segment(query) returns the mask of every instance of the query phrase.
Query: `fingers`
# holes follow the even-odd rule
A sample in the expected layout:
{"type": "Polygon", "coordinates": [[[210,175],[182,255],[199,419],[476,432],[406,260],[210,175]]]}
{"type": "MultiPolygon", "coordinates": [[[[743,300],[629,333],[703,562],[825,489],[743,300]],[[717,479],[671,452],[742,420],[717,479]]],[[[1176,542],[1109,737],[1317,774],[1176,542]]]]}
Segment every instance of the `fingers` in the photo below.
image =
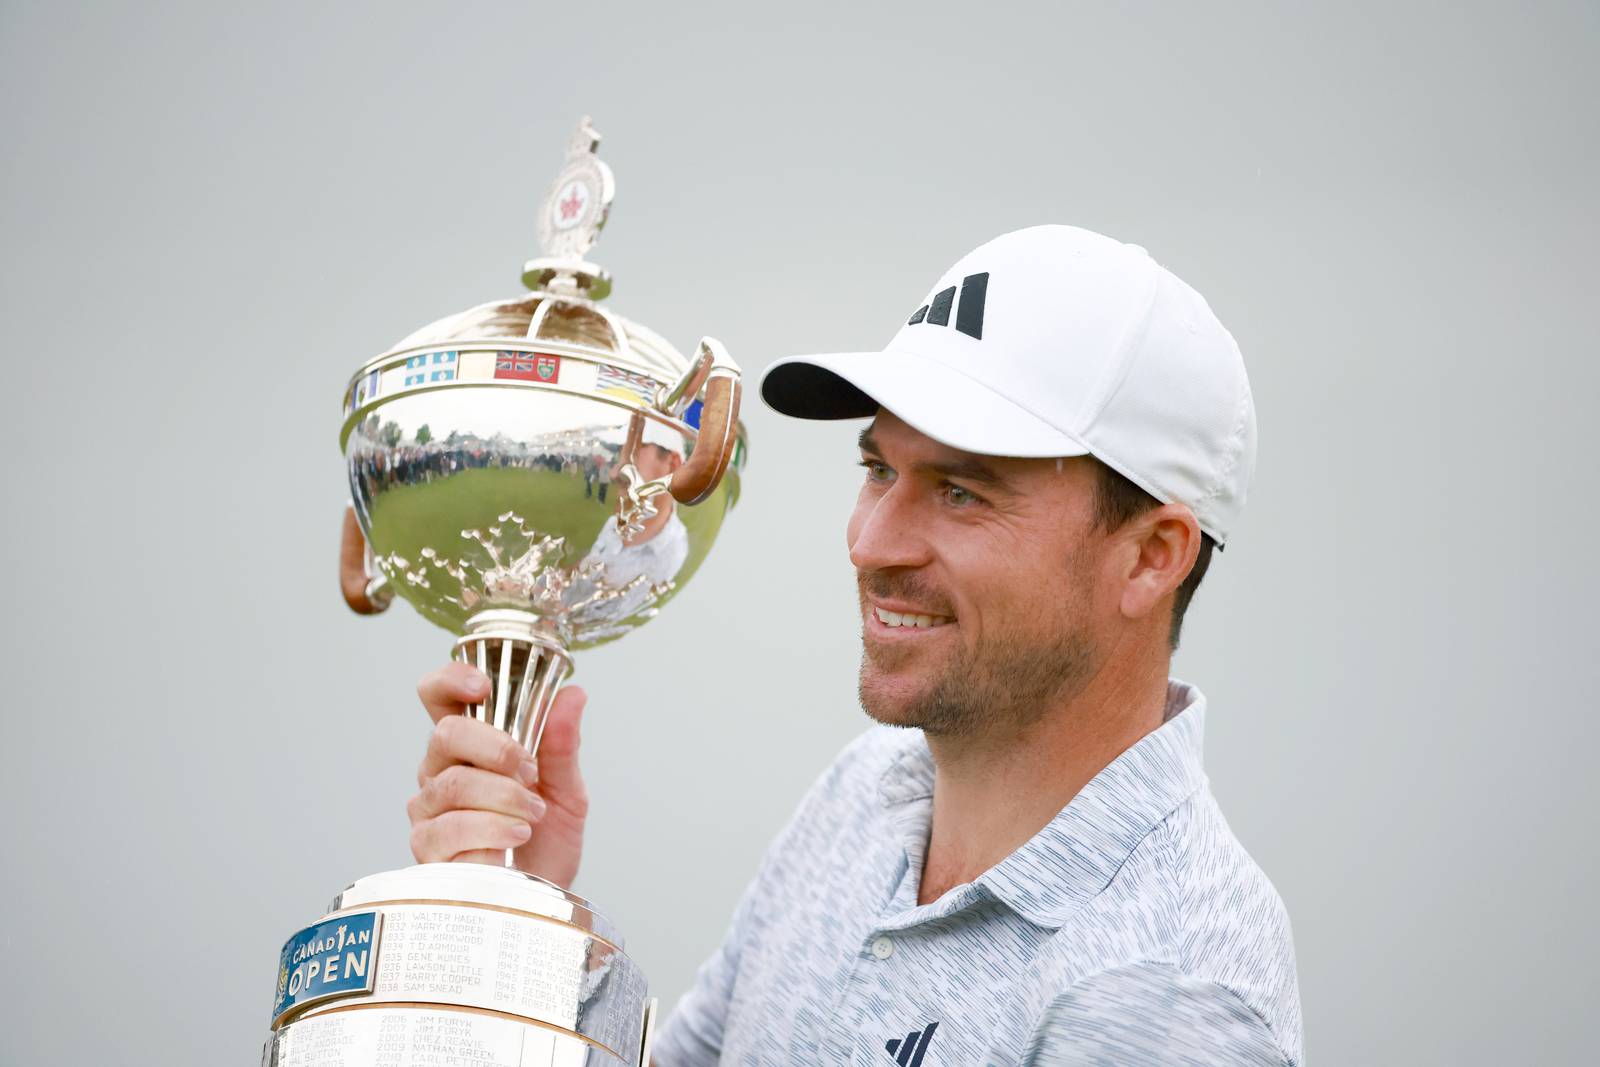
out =
{"type": "Polygon", "coordinates": [[[489,679],[476,668],[460,662],[452,662],[423,676],[418,685],[417,692],[430,717],[437,723],[448,717],[462,713],[468,704],[479,702],[488,694],[489,679]]]}
{"type": "Polygon", "coordinates": [[[504,731],[462,715],[450,715],[438,721],[431,736],[426,754],[419,768],[418,786],[426,786],[428,781],[455,764],[466,764],[512,778],[530,786],[537,780],[538,772],[533,758],[504,731]]]}
{"type": "Polygon", "coordinates": [[[544,799],[512,778],[486,770],[462,764],[456,764],[427,779],[420,790],[408,803],[408,814],[413,824],[432,819],[453,810],[467,809],[494,812],[535,823],[544,817],[548,806],[544,799]]]}
{"type": "Polygon", "coordinates": [[[413,854],[418,862],[447,862],[465,853],[481,850],[504,850],[518,847],[528,841],[532,833],[532,827],[527,821],[496,812],[468,810],[453,810],[413,825],[410,842],[413,854]]]}
{"type": "MultiPolygon", "coordinates": [[[[545,818],[547,802],[529,788],[537,777],[532,759],[505,732],[455,713],[437,721],[418,775],[420,790],[407,805],[412,824],[411,848],[418,862],[445,862],[459,857],[480,862],[503,862],[504,852],[526,843],[532,835],[532,824],[545,818]]],[[[449,678],[438,678],[433,695],[453,684],[449,678]]]]}
{"type": "Polygon", "coordinates": [[[578,763],[581,718],[587,695],[578,687],[566,687],[557,694],[542,732],[538,762],[506,732],[461,713],[488,695],[489,681],[480,670],[463,663],[450,663],[423,677],[416,690],[434,725],[417,777],[420,791],[408,802],[412,852],[418,862],[478,862],[497,866],[505,862],[508,849],[515,852],[517,865],[563,885],[571,883],[581,855],[588,801],[578,763]]]}

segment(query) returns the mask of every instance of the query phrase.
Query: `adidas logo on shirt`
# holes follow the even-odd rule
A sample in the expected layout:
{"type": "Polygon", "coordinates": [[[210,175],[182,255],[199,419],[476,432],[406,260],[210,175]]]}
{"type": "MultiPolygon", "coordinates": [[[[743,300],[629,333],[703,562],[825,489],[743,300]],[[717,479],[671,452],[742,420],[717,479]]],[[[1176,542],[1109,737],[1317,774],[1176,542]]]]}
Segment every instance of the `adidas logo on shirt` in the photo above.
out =
{"type": "Polygon", "coordinates": [[[903,1038],[896,1038],[888,1040],[885,1047],[890,1056],[893,1056],[898,1067],[919,1067],[938,1024],[932,1021],[924,1029],[911,1031],[903,1038]]]}

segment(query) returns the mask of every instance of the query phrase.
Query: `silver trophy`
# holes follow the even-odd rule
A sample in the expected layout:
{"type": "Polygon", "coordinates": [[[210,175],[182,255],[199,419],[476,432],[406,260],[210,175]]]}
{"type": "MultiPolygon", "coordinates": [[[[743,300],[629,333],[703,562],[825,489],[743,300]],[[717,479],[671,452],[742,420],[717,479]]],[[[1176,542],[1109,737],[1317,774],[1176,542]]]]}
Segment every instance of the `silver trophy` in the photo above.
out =
{"type": "MultiPolygon", "coordinates": [[[[352,609],[380,611],[398,594],[426,618],[458,635],[454,655],[490,676],[491,694],[467,713],[508,732],[535,754],[554,695],[572,670],[572,652],[615,639],[655,616],[701,565],[737,495],[745,444],[739,422],[740,372],[719,343],[707,337],[689,359],[651,331],[599,306],[612,287],[608,273],[583,259],[605,223],[615,188],[611,172],[594,154],[600,138],[584,119],[543,210],[543,255],[523,267],[526,296],[479,306],[429,325],[360,367],[346,393],[341,437],[352,495],[341,558],[343,592],[352,609]]],[[[282,950],[264,1064],[280,1067],[647,1065],[654,1003],[618,932],[585,899],[511,867],[428,863],[359,879],[334,899],[327,914],[289,939],[282,950]]]]}

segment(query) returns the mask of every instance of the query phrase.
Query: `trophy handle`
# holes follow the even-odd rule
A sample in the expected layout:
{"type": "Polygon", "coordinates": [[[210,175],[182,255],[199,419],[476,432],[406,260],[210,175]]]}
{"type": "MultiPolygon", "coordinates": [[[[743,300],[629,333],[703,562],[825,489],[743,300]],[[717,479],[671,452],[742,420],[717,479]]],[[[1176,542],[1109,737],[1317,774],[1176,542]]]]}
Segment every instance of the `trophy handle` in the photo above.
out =
{"type": "Polygon", "coordinates": [[[372,577],[371,554],[352,506],[347,506],[344,513],[340,553],[340,588],[346,603],[356,613],[366,615],[380,613],[392,603],[393,593],[382,576],[372,577]]]}
{"type": "Polygon", "coordinates": [[[706,375],[705,395],[696,445],[688,461],[671,475],[666,487],[676,501],[692,506],[705,499],[719,484],[734,454],[742,386],[740,368],[719,341],[708,337],[701,340],[697,364],[710,356],[710,368],[706,375]]]}

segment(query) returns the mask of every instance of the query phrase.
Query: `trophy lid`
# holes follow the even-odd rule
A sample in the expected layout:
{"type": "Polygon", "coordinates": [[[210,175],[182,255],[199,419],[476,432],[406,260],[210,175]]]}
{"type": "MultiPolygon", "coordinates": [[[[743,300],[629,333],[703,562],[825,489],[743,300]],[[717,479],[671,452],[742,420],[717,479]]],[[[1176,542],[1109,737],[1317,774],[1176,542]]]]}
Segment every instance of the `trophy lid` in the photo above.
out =
{"type": "Polygon", "coordinates": [[[402,351],[435,345],[491,341],[565,344],[590,350],[595,356],[668,384],[678,381],[690,366],[690,359],[654,331],[598,305],[613,288],[610,272],[585,259],[608,219],[615,192],[613,172],[596,154],[601,138],[586,115],[568,144],[565,160],[542,205],[539,224],[543,254],[524,263],[521,279],[531,292],[523,296],[491,301],[440,319],[409,334],[357,371],[357,379],[402,351]]]}
{"type": "Polygon", "coordinates": [[[596,157],[601,138],[585,115],[569,143],[566,158],[544,204],[539,223],[544,256],[529,261],[524,268],[524,282],[533,290],[555,281],[587,288],[592,299],[602,299],[610,289],[607,276],[604,291],[597,291],[594,272],[605,278],[604,271],[583,261],[582,257],[592,248],[606,222],[615,193],[615,182],[610,168],[596,157]]]}

